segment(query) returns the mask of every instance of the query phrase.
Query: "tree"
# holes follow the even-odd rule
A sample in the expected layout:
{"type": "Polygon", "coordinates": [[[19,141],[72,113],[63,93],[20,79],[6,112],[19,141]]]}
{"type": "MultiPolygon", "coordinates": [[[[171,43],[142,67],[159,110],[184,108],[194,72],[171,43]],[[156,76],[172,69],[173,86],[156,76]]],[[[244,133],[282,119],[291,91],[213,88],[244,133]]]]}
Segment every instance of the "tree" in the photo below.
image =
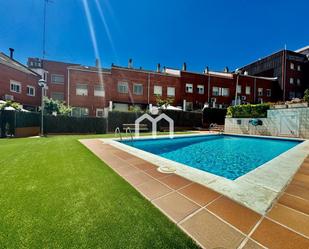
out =
{"type": "Polygon", "coordinates": [[[47,114],[53,115],[54,114],[64,115],[68,115],[71,113],[72,109],[70,106],[66,106],[63,102],[56,100],[50,99],[46,97],[44,99],[44,113],[47,114]]]}
{"type": "Polygon", "coordinates": [[[22,108],[22,107],[19,103],[11,101],[6,101],[5,103],[1,104],[0,105],[0,110],[3,110],[7,107],[12,107],[16,110],[21,110],[22,108]]]}
{"type": "Polygon", "coordinates": [[[167,106],[171,105],[174,101],[174,100],[173,98],[169,98],[163,99],[159,96],[157,94],[156,98],[156,102],[159,107],[163,106],[167,106]]]}
{"type": "Polygon", "coordinates": [[[306,89],[304,93],[304,100],[309,103],[309,89],[306,89]]]}

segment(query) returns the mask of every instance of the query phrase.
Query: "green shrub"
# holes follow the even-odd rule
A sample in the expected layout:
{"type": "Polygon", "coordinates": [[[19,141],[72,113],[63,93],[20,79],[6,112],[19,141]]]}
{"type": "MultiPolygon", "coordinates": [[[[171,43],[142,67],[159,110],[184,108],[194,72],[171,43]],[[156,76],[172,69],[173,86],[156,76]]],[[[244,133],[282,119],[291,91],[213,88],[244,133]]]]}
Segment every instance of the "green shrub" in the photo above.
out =
{"type": "Polygon", "coordinates": [[[304,100],[309,103],[309,89],[306,89],[304,93],[304,100]]]}
{"type": "Polygon", "coordinates": [[[253,105],[253,104],[242,105],[232,106],[228,107],[227,112],[227,116],[235,118],[262,118],[267,116],[267,111],[270,107],[270,104],[266,103],[262,104],[257,104],[253,105]]]}

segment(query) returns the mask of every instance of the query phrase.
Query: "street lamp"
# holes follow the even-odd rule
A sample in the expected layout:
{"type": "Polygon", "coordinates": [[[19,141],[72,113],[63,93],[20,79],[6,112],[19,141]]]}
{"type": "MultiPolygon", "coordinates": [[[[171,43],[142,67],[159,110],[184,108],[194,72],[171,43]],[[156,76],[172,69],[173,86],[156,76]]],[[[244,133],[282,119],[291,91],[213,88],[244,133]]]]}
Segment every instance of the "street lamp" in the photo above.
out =
{"type": "Polygon", "coordinates": [[[239,77],[242,72],[240,71],[242,70],[236,69],[235,72],[236,76],[237,74],[236,82],[236,86],[235,101],[234,106],[238,105],[237,104],[238,95],[237,97],[238,94],[238,89],[239,77]]]}
{"type": "Polygon", "coordinates": [[[43,126],[44,112],[44,93],[47,88],[47,86],[46,82],[42,79],[41,78],[38,82],[38,84],[41,89],[41,136],[45,135],[44,134],[43,126]]]}

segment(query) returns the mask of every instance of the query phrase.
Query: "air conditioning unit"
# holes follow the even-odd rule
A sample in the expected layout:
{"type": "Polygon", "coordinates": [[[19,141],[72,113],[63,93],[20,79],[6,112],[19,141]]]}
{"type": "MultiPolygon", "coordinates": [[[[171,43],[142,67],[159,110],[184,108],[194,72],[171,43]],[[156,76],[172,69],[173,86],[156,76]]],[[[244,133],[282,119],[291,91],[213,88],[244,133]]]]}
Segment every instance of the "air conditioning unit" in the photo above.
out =
{"type": "Polygon", "coordinates": [[[4,98],[6,99],[4,100],[9,100],[13,101],[14,100],[14,96],[12,95],[5,94],[4,98]]]}
{"type": "Polygon", "coordinates": [[[241,100],[244,100],[242,101],[246,100],[246,96],[241,96],[241,100]]]}

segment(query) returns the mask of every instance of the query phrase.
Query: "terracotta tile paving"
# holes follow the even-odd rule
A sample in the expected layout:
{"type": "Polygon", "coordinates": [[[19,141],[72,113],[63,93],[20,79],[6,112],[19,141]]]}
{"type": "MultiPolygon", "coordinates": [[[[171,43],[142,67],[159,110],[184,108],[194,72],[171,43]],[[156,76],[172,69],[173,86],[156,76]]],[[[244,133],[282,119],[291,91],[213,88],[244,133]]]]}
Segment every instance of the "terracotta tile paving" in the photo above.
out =
{"type": "Polygon", "coordinates": [[[171,189],[158,181],[154,180],[152,180],[137,186],[135,186],[147,199],[152,200],[158,198],[171,192],[172,192],[172,189],[171,189]]]}
{"type": "Polygon", "coordinates": [[[192,183],[192,181],[190,181],[184,178],[174,174],[172,174],[162,179],[161,182],[165,183],[167,185],[171,188],[176,190],[188,185],[192,183]]]}
{"type": "Polygon", "coordinates": [[[176,192],[174,192],[155,200],[154,201],[153,203],[158,207],[165,213],[173,220],[177,223],[200,208],[200,207],[190,200],[176,192]]]}
{"type": "Polygon", "coordinates": [[[305,235],[309,237],[309,215],[303,213],[295,210],[293,209],[277,203],[267,215],[269,218],[289,227],[296,231],[305,235]]]}
{"type": "Polygon", "coordinates": [[[209,210],[241,231],[247,235],[261,218],[261,215],[255,212],[250,209],[243,206],[227,198],[222,196],[214,202],[210,204],[207,208],[209,210]]]}
{"type": "Polygon", "coordinates": [[[254,232],[252,238],[256,240],[263,245],[269,248],[278,249],[305,249],[309,249],[309,240],[302,236],[284,227],[265,218],[262,222],[254,232]]]}
{"type": "Polygon", "coordinates": [[[197,183],[194,183],[190,185],[183,188],[178,191],[179,192],[195,202],[202,206],[204,206],[220,196],[218,193],[197,183]]]}
{"type": "Polygon", "coordinates": [[[165,174],[158,171],[155,165],[108,145],[97,139],[80,140],[84,145],[114,170],[173,221],[177,224],[203,248],[216,248],[259,249],[263,248],[286,249],[309,249],[309,156],[304,162],[285,191],[267,215],[262,216],[208,188],[183,178],[175,174],[165,174]]]}
{"type": "Polygon", "coordinates": [[[158,171],[157,168],[152,168],[154,169],[146,170],[145,173],[151,176],[156,179],[161,179],[166,177],[170,175],[166,174],[165,174],[158,171]]]}
{"type": "Polygon", "coordinates": [[[199,212],[181,224],[180,226],[186,231],[202,245],[206,248],[238,248],[245,236],[225,223],[209,212],[204,209],[199,212]]]}
{"type": "Polygon", "coordinates": [[[266,248],[262,246],[250,239],[246,242],[246,244],[241,248],[244,249],[263,249],[266,248]]]}
{"type": "Polygon", "coordinates": [[[280,198],[278,202],[281,204],[291,208],[309,215],[309,201],[292,195],[285,193],[280,198]]]}

